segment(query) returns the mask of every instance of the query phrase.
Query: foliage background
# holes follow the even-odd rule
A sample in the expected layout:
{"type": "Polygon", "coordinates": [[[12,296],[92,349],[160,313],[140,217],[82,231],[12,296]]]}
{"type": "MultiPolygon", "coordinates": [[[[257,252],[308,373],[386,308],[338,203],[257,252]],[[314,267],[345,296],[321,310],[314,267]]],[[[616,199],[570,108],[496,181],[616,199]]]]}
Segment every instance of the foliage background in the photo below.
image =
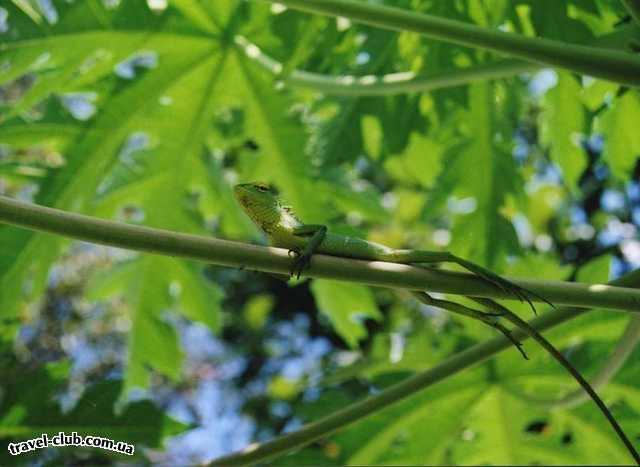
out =
{"type": "MultiPolygon", "coordinates": [[[[233,200],[231,188],[238,181],[262,180],[275,185],[305,221],[398,247],[447,249],[507,275],[603,283],[640,264],[639,221],[640,96],[636,90],[564,71],[536,69],[509,77],[431,91],[378,96],[333,95],[286,83],[297,68],[330,76],[446,72],[499,60],[489,52],[433,41],[412,33],[397,33],[301,13],[261,1],[7,1],[0,3],[0,190],[7,196],[92,215],[186,232],[258,242],[264,241],[233,200]],[[277,77],[260,64],[249,41],[284,66],[277,77]]],[[[295,428],[398,381],[492,335],[491,330],[381,290],[324,280],[287,285],[267,276],[164,257],[133,254],[4,226],[0,228],[0,464],[19,461],[7,455],[6,443],[60,430],[107,436],[136,444],[138,458],[166,464],[203,462],[295,428]]],[[[511,350],[278,462],[339,464],[622,463],[629,459],[592,404],[549,412],[529,398],[555,399],[575,385],[545,353],[528,343],[529,363],[511,350]]],[[[640,34],[620,2],[612,0],[463,0],[453,1],[403,0],[394,6],[523,34],[583,44],[620,30],[640,34]]],[[[603,364],[627,322],[625,315],[596,310],[548,334],[588,377],[603,364]]],[[[624,427],[635,437],[640,433],[639,353],[635,351],[603,395],[624,427]]],[[[106,452],[69,448],[36,452],[32,462],[129,462],[106,452]]],[[[530,310],[508,303],[524,317],[530,310]]]]}

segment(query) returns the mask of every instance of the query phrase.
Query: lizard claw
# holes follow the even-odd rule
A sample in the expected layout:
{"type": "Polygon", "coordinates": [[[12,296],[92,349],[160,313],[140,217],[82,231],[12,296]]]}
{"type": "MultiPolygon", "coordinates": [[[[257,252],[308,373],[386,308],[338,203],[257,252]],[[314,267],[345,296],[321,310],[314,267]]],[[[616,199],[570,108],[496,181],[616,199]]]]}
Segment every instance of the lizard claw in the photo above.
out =
{"type": "Polygon", "coordinates": [[[506,293],[514,296],[522,302],[528,303],[535,315],[537,315],[536,309],[530,297],[535,297],[555,308],[555,306],[548,300],[536,293],[519,286],[489,271],[482,269],[484,270],[473,271],[481,277],[506,293]]]}
{"type": "Polygon", "coordinates": [[[490,324],[505,336],[517,349],[521,354],[525,360],[529,360],[529,358],[525,351],[522,343],[514,338],[511,333],[509,329],[499,323],[490,324]]]}
{"type": "MultiPolygon", "coordinates": [[[[529,360],[522,343],[513,337],[510,330],[499,322],[499,318],[509,314],[508,310],[500,310],[501,306],[494,302],[494,305],[498,307],[496,311],[488,312],[482,312],[478,317],[480,320],[497,330],[501,333],[514,345],[524,358],[525,360],[529,360]]],[[[478,301],[486,306],[490,305],[491,300],[481,299],[475,300],[478,301]]]]}
{"type": "Polygon", "coordinates": [[[302,272],[309,267],[310,263],[311,255],[304,254],[294,250],[290,250],[290,254],[293,251],[296,257],[292,265],[291,272],[291,278],[295,276],[298,280],[302,272]]]}
{"type": "Polygon", "coordinates": [[[517,349],[521,354],[525,360],[529,360],[529,358],[525,351],[522,343],[516,340],[512,337],[510,332],[506,331],[505,336],[514,344],[517,349]]]}

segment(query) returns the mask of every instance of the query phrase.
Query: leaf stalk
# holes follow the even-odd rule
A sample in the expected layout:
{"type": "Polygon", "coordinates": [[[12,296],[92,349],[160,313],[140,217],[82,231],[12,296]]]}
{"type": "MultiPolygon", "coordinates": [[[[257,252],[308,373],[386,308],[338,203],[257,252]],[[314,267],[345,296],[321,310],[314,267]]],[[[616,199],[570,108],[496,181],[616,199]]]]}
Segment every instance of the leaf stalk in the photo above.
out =
{"type": "Polygon", "coordinates": [[[542,65],[563,68],[581,74],[605,79],[634,87],[640,86],[640,58],[631,53],[540,38],[527,37],[517,34],[487,29],[474,25],[408,10],[351,0],[277,0],[282,4],[301,11],[337,17],[345,17],[357,22],[389,30],[418,32],[432,38],[442,40],[464,46],[489,50],[542,65]]]}
{"type": "MultiPolygon", "coordinates": [[[[53,233],[90,242],[140,251],[193,259],[218,265],[245,268],[265,272],[289,274],[292,260],[286,249],[260,246],[111,221],[19,201],[0,195],[0,221],[25,228],[53,233]]],[[[513,299],[514,297],[484,281],[479,277],[465,273],[442,271],[401,264],[376,261],[367,261],[322,255],[314,255],[309,268],[304,275],[315,278],[327,278],[362,283],[368,285],[492,298],[513,299]]],[[[510,279],[515,283],[545,298],[556,305],[567,305],[636,312],[640,312],[640,291],[601,284],[588,284],[553,281],[510,279]]],[[[541,301],[535,297],[531,298],[535,301],[541,301]]]]}

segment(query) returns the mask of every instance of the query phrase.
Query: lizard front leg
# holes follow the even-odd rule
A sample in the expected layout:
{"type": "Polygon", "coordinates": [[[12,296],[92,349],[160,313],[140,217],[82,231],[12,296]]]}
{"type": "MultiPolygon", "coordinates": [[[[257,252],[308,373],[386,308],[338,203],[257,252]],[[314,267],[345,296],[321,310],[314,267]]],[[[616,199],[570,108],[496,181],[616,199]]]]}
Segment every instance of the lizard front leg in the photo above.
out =
{"type": "Polygon", "coordinates": [[[291,277],[295,276],[299,278],[301,273],[309,266],[311,258],[320,246],[326,235],[327,231],[327,227],[323,225],[304,225],[294,228],[292,233],[297,236],[305,237],[309,239],[302,251],[296,250],[291,250],[297,255],[293,263],[291,271],[291,277]]]}

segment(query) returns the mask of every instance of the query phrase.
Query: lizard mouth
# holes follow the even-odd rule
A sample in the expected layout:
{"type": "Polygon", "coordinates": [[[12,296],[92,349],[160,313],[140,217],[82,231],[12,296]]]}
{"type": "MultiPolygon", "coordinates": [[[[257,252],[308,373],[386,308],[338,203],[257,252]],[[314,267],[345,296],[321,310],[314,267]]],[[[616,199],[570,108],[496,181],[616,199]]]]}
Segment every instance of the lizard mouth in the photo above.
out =
{"type": "Polygon", "coordinates": [[[241,185],[235,185],[233,189],[235,197],[240,200],[245,196],[246,190],[245,186],[240,184],[241,185]]]}

